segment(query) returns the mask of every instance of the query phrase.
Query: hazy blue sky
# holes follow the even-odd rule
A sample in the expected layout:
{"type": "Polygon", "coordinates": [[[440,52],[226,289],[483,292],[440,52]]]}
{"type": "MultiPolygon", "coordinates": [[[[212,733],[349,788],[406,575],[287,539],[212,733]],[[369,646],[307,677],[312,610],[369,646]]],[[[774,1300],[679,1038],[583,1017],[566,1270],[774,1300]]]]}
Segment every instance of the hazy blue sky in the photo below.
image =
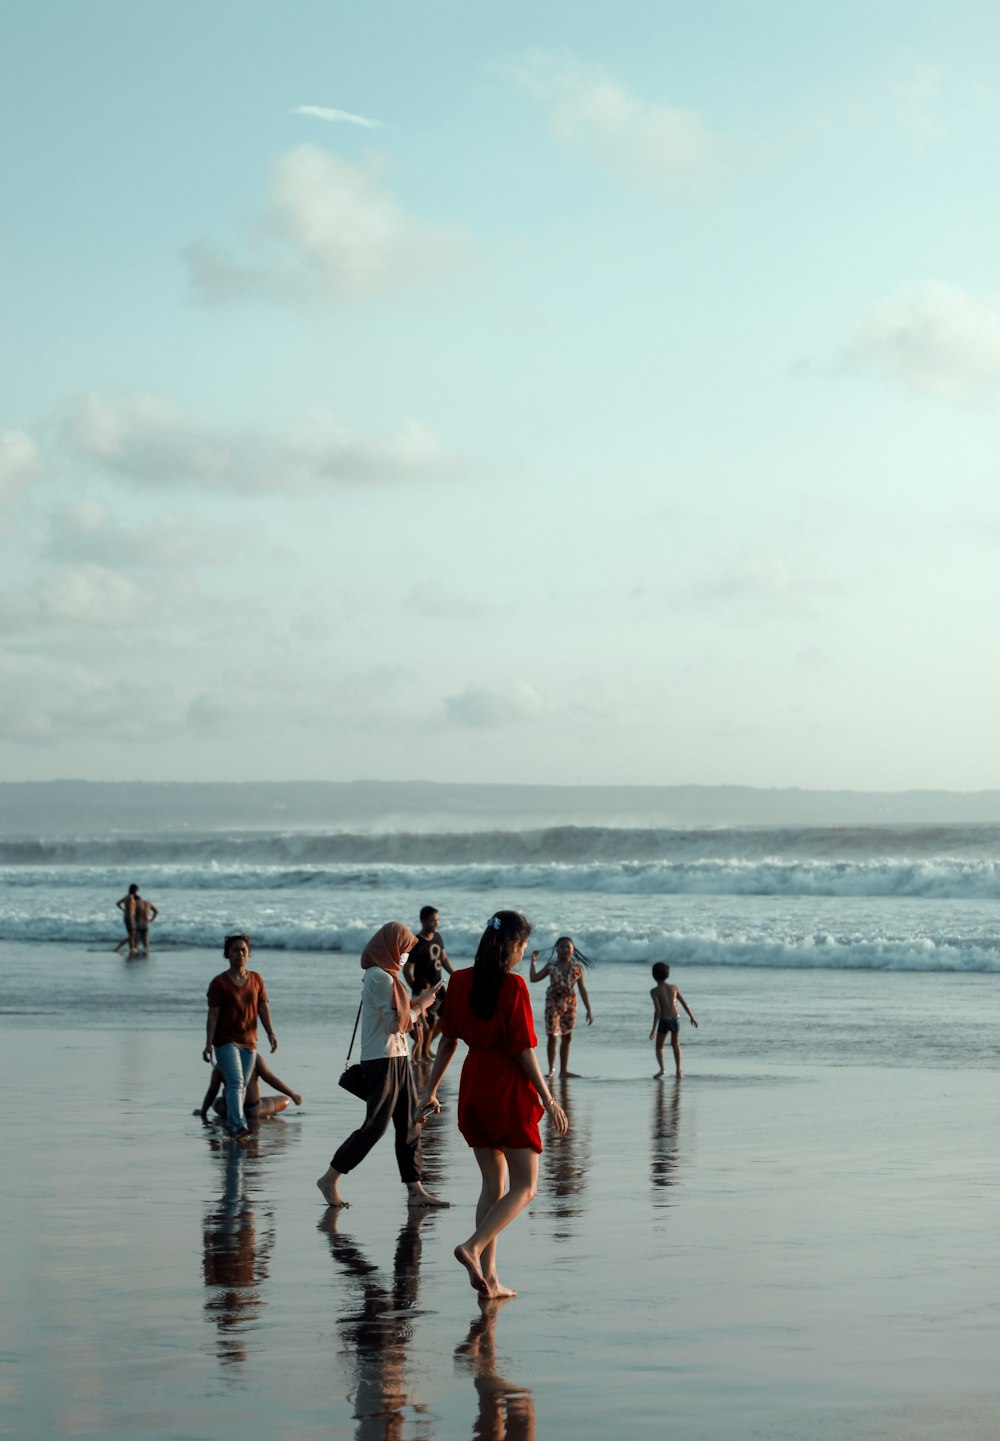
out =
{"type": "Polygon", "coordinates": [[[992,3],[567,1],[416,3],[26,1],[3,5],[0,443],[0,776],[225,779],[293,777],[973,788],[1000,785],[993,628],[1000,614],[1000,10],[992,3]]]}

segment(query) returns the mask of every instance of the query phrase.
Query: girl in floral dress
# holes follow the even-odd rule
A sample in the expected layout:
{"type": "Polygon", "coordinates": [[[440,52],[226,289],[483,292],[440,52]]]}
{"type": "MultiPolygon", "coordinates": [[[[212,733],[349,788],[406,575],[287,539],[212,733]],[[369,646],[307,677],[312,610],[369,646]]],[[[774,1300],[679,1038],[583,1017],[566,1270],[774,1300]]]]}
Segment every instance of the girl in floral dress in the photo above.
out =
{"type": "Polygon", "coordinates": [[[585,1005],[588,1025],[593,1024],[593,1016],[586,988],[583,981],[584,967],[590,964],[589,959],[577,951],[571,938],[564,935],[555,942],[554,956],[537,971],[538,951],[532,952],[529,974],[532,982],[550,978],[545,1003],[548,1065],[547,1080],[554,1078],[556,1053],[558,1043],[561,1079],[577,1075],[568,1070],[568,1060],[577,1007],[577,988],[585,1005]]]}

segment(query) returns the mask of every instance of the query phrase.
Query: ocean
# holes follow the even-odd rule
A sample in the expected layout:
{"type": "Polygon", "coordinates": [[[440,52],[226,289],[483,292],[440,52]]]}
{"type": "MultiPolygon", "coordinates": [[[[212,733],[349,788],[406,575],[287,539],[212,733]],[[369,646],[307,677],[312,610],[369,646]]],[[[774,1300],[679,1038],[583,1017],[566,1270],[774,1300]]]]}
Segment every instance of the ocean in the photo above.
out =
{"type": "Polygon", "coordinates": [[[437,906],[449,951],[460,961],[471,958],[485,921],[500,906],[528,913],[542,949],[567,932],[593,961],[612,966],[659,960],[716,967],[993,973],[1000,970],[1000,825],[980,821],[811,824],[634,824],[625,819],[622,792],[609,792],[614,823],[593,823],[599,809],[588,790],[577,807],[584,819],[572,824],[572,793],[562,796],[558,823],[538,824],[543,804],[496,804],[497,824],[482,824],[490,809],[479,787],[454,787],[433,802],[380,787],[381,807],[359,802],[358,787],[328,788],[326,824],[315,823],[323,803],[301,804],[318,790],[275,787],[266,806],[248,806],[244,787],[94,787],[91,794],[66,787],[0,787],[0,940],[97,948],[116,944],[124,933],[115,903],[133,881],[161,911],[153,931],[156,948],[216,947],[226,930],[247,929],[257,948],[295,952],[358,952],[377,925],[397,917],[415,926],[421,905],[437,906]]]}
{"type": "MultiPolygon", "coordinates": [[[[13,1089],[4,1139],[4,1420],[10,1435],[262,1438],[487,1436],[585,1437],[661,1435],[665,1417],[692,1439],[969,1441],[995,1432],[997,1121],[1000,1079],[996,946],[1000,818],[964,808],[793,797],[555,794],[385,788],[0,787],[0,1029],[13,1089]],[[324,1209],[314,1182],[361,1113],[337,1083],[359,997],[359,947],[384,919],[416,920],[422,904],[435,904],[453,960],[468,963],[486,918],[500,904],[525,910],[542,949],[566,931],[595,962],[586,977],[595,1023],[574,1033],[570,1078],[555,1083],[571,1124],[565,1138],[545,1131],[537,1197],[502,1239],[502,1275],[520,1294],[503,1312],[481,1308],[452,1252],[473,1226],[480,1175],[455,1126],[457,1060],[425,1139],[429,1182],[453,1209],[412,1214],[405,1207],[388,1138],[347,1179],[349,1211],[324,1209]],[[251,931],[280,1043],[272,1065],[304,1098],[238,1149],[196,1115],[209,1074],[201,1058],[207,981],[222,968],[221,936],[233,926],[251,931]],[[665,958],[700,1024],[682,1023],[684,1080],[653,1080],[649,962],[665,958]],[[148,959],[114,952],[125,931],[114,903],[134,880],[161,909],[148,959]]],[[[543,984],[530,988],[544,1056],[543,984]]]]}
{"type": "MultiPolygon", "coordinates": [[[[416,924],[421,905],[434,905],[453,962],[469,964],[486,919],[501,906],[523,910],[535,925],[533,944],[544,952],[564,932],[594,962],[591,987],[607,996],[605,1020],[617,1013],[616,993],[642,995],[650,963],[661,959],[740,1008],[752,993],[789,993],[792,976],[814,976],[815,1007],[790,1005],[785,1045],[796,1055],[805,1047],[865,1046],[868,1034],[836,1009],[853,1006],[864,976],[922,975],[935,982],[944,1010],[950,977],[982,978],[986,992],[969,1009],[969,1021],[992,1011],[993,978],[1000,970],[1000,826],[983,821],[826,824],[570,824],[518,825],[513,806],[493,828],[481,824],[489,806],[453,787],[445,805],[401,807],[398,793],[385,787],[381,812],[355,788],[326,827],[282,787],[255,811],[241,787],[160,789],[155,807],[146,795],[131,818],[120,791],[99,786],[75,811],[61,792],[37,788],[43,804],[33,826],[22,812],[0,829],[0,943],[7,943],[5,1008],[28,1016],[37,1012],[39,955],[78,954],[78,964],[48,977],[45,1005],[119,1007],[121,982],[112,949],[125,934],[115,903],[134,880],[159,909],[151,944],[165,966],[157,980],[133,981],[133,1021],[202,1006],[206,951],[216,958],[226,931],[244,929],[253,937],[257,965],[286,992],[284,1012],[308,1022],[319,975],[332,1004],[354,994],[354,956],[387,918],[416,924]],[[272,823],[277,795],[283,824],[272,823]],[[219,824],[236,810],[239,824],[219,824]]],[[[918,1014],[893,1045],[903,1059],[935,1050],[918,1014]]],[[[906,984],[878,991],[877,1009],[901,1024],[906,984]]],[[[969,1040],[981,1064],[992,1066],[993,1030],[977,1026],[969,1040]]],[[[593,821],[596,807],[590,791],[580,809],[593,821]]]]}

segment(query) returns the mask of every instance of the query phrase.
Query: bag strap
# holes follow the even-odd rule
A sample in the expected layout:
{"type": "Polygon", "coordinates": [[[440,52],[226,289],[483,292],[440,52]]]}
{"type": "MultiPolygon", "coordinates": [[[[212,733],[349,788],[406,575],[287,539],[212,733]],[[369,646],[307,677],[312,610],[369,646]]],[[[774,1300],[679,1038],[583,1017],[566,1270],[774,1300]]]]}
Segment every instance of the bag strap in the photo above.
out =
{"type": "Polygon", "coordinates": [[[345,1064],[345,1069],[351,1064],[351,1056],[363,1005],[363,1000],[359,1006],[353,1029],[350,1043],[345,1064]]]}

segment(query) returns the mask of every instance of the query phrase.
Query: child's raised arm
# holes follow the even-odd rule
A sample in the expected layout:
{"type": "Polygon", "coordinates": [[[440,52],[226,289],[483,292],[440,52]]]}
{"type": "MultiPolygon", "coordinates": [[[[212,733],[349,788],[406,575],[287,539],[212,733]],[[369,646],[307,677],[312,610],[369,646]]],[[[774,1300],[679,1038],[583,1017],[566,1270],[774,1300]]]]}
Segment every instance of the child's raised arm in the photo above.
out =
{"type": "Polygon", "coordinates": [[[549,974],[551,966],[551,962],[546,962],[544,966],[540,970],[536,972],[536,963],[540,953],[536,950],[531,953],[529,972],[529,977],[532,982],[539,981],[543,979],[549,974]]]}

